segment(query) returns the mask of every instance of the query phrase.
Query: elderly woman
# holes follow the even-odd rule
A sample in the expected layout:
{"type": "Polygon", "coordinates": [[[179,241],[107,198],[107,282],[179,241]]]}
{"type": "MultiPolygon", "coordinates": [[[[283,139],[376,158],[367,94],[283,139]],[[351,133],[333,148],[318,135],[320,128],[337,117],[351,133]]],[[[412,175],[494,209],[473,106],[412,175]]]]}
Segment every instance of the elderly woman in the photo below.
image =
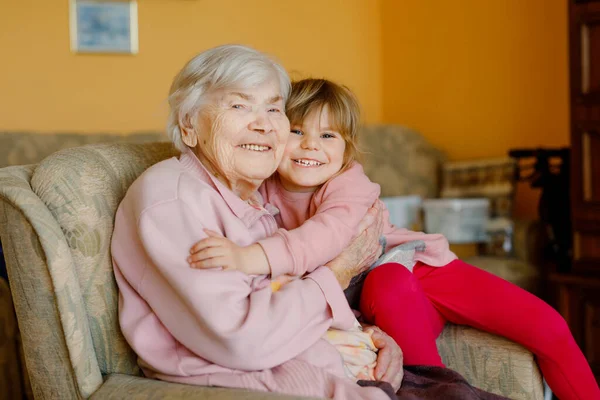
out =
{"type": "MultiPolygon", "coordinates": [[[[340,355],[333,346],[321,339],[329,327],[344,329],[351,327],[355,317],[348,305],[343,292],[352,277],[363,271],[376,257],[381,226],[379,217],[372,229],[366,229],[338,258],[273,294],[266,276],[249,276],[236,271],[191,269],[186,260],[191,246],[206,235],[205,229],[216,231],[240,245],[248,245],[274,233],[277,226],[270,207],[264,205],[256,188],[278,168],[290,129],[284,108],[290,87],[289,77],[281,66],[261,53],[242,46],[223,46],[206,51],[192,59],[175,78],[171,88],[169,134],[182,156],[163,161],[150,168],[133,183],[117,211],[112,246],[115,273],[120,292],[120,323],[126,339],[138,355],[140,365],[147,376],[175,382],[231,387],[340,399],[387,399],[385,392],[375,387],[361,387],[345,377],[340,355]]],[[[402,375],[401,354],[395,342],[380,331],[373,337],[380,348],[378,372],[398,390],[402,375]]]]}
{"type": "MultiPolygon", "coordinates": [[[[374,326],[373,341],[378,349],[375,374],[382,382],[354,381],[346,377],[341,355],[334,346],[322,338],[329,327],[344,330],[354,327],[355,318],[343,293],[352,278],[364,272],[382,250],[378,241],[383,226],[380,210],[371,209],[363,221],[355,239],[339,256],[325,265],[273,293],[268,276],[249,276],[235,270],[190,268],[187,259],[192,244],[207,236],[206,230],[215,231],[244,247],[276,232],[275,208],[264,203],[256,188],[277,169],[290,129],[284,107],[290,88],[289,78],[281,66],[260,52],[241,46],[222,46],[205,52],[192,59],[173,80],[170,97],[169,136],[182,155],[153,165],[132,184],[117,211],[112,246],[115,275],[120,291],[120,324],[127,341],[138,355],[141,368],[148,377],[190,384],[231,387],[346,400],[395,398],[403,376],[401,351],[393,340],[374,326]]],[[[467,390],[451,398],[493,398],[473,389],[459,376],[430,376],[425,368],[419,376],[407,371],[410,381],[398,394],[399,399],[405,393],[412,399],[423,396],[424,390],[434,398],[454,384],[467,386],[467,390]]]]}

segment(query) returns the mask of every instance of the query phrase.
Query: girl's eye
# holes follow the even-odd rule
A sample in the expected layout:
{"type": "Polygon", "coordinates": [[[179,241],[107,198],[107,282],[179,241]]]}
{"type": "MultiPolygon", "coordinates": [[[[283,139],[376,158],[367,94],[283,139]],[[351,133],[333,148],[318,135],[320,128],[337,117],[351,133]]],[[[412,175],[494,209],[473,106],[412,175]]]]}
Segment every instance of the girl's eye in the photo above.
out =
{"type": "Polygon", "coordinates": [[[293,129],[292,128],[291,133],[298,135],[302,135],[302,131],[297,129],[293,129]]]}
{"type": "Polygon", "coordinates": [[[335,135],[334,135],[330,133],[324,133],[322,136],[322,138],[326,138],[327,139],[331,138],[335,138],[335,135]]]}

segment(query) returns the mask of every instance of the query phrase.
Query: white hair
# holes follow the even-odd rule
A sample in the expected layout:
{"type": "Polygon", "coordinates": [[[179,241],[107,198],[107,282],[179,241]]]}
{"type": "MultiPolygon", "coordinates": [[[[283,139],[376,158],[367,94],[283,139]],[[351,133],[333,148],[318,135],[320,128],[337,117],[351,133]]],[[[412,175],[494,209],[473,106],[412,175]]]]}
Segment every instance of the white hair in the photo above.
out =
{"type": "Polygon", "coordinates": [[[223,45],[205,51],[192,58],[175,77],[171,86],[168,98],[170,109],[167,125],[167,133],[176,148],[182,151],[187,147],[182,140],[179,122],[187,116],[195,125],[196,115],[204,101],[206,94],[214,90],[235,87],[250,88],[275,78],[279,81],[280,92],[285,105],[291,89],[290,79],[286,71],[277,61],[263,53],[249,47],[241,45],[223,45]]]}

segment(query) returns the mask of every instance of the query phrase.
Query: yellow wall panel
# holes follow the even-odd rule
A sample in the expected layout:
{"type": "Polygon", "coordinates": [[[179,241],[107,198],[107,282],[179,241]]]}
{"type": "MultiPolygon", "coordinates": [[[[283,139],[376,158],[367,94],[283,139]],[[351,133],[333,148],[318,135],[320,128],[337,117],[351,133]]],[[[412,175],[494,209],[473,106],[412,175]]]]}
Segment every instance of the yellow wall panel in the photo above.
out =
{"type": "MultiPolygon", "coordinates": [[[[383,61],[383,121],[389,123],[398,123],[418,129],[434,144],[447,153],[453,161],[506,155],[509,149],[517,147],[564,146],[569,144],[567,3],[559,0],[455,0],[451,1],[395,0],[382,0],[383,61]]],[[[538,196],[521,185],[518,214],[534,214],[538,196]]]]}
{"type": "Polygon", "coordinates": [[[332,77],[355,90],[364,107],[367,121],[378,122],[381,118],[382,106],[380,1],[346,0],[304,0],[300,2],[276,0],[142,0],[138,2],[139,24],[139,54],[134,56],[120,55],[80,55],[71,53],[69,47],[68,0],[0,0],[0,120],[0,130],[99,132],[123,132],[164,129],[166,110],[166,98],[171,79],[189,58],[207,48],[226,43],[242,43],[273,54],[297,77],[314,76],[332,77]]]}

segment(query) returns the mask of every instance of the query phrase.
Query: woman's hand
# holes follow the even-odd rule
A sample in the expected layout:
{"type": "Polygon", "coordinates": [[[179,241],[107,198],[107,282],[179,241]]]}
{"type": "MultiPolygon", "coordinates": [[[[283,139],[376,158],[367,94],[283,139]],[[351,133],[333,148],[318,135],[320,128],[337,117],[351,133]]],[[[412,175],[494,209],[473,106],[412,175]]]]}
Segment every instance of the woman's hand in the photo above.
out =
{"type": "Polygon", "coordinates": [[[379,328],[375,326],[368,326],[364,331],[371,331],[374,344],[379,349],[375,371],[375,378],[380,381],[384,381],[390,383],[396,392],[399,390],[403,377],[403,354],[397,343],[388,335],[379,328]]]}
{"type": "Polygon", "coordinates": [[[347,288],[352,278],[366,270],[374,263],[381,254],[382,250],[379,239],[383,231],[383,206],[377,201],[374,205],[367,213],[359,225],[359,230],[358,235],[337,257],[326,264],[332,271],[343,289],[347,288]]]}

